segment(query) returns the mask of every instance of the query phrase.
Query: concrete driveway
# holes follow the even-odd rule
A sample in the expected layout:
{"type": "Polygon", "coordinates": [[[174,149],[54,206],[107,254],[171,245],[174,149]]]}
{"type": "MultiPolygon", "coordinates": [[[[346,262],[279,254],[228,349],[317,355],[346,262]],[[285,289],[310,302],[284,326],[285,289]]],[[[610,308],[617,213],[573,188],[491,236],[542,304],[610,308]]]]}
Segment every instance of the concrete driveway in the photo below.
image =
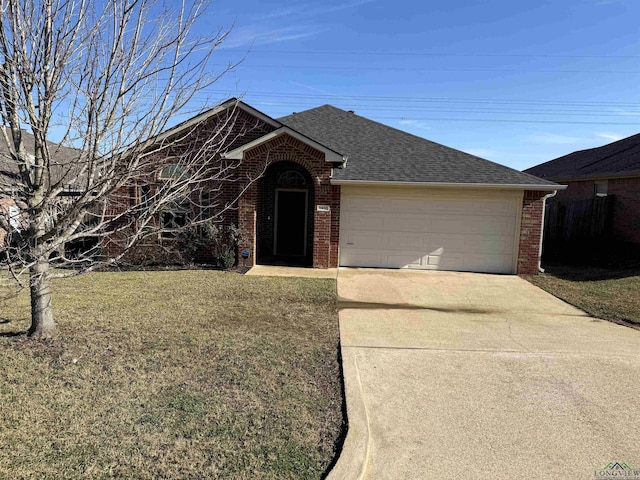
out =
{"type": "Polygon", "coordinates": [[[339,269],[338,290],[340,301],[340,328],[349,430],[343,451],[328,479],[562,479],[610,478],[602,469],[613,461],[640,470],[640,331],[592,318],[518,277],[464,273],[399,271],[364,269],[339,269]]]}

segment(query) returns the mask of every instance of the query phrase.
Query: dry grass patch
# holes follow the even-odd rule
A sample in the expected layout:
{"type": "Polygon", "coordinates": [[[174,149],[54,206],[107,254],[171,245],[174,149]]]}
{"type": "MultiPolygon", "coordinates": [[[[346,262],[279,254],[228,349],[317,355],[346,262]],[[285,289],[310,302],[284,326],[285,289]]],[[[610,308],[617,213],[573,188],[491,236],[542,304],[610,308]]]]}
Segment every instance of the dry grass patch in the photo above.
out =
{"type": "Polygon", "coordinates": [[[596,317],[613,321],[624,321],[640,325],[640,270],[612,269],[589,267],[559,266],[547,267],[546,273],[526,278],[532,283],[552,294],[596,317]]]}
{"type": "MultiPolygon", "coordinates": [[[[61,333],[57,339],[38,344],[21,337],[0,336],[0,478],[320,478],[333,458],[342,429],[340,368],[337,360],[338,330],[334,280],[252,277],[209,271],[99,273],[54,282],[54,307],[61,333]]],[[[30,321],[27,295],[0,304],[0,334],[26,330],[30,321]]]]}

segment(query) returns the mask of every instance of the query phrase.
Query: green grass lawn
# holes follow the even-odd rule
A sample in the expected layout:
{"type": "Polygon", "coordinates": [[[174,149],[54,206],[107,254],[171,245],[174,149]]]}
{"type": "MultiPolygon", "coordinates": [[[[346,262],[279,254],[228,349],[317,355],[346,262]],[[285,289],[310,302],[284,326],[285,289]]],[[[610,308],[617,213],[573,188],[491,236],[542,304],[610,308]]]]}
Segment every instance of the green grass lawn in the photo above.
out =
{"type": "Polygon", "coordinates": [[[596,317],[609,320],[629,322],[640,325],[640,270],[595,268],[594,267],[554,266],[546,268],[546,273],[536,276],[527,277],[529,281],[552,294],[596,317]]]}
{"type": "Polygon", "coordinates": [[[343,428],[340,370],[337,355],[339,338],[334,280],[254,277],[211,271],[95,273],[53,282],[54,308],[61,335],[42,344],[7,334],[27,330],[29,323],[29,300],[26,293],[0,303],[0,478],[241,478],[320,478],[336,454],[343,428]]]}

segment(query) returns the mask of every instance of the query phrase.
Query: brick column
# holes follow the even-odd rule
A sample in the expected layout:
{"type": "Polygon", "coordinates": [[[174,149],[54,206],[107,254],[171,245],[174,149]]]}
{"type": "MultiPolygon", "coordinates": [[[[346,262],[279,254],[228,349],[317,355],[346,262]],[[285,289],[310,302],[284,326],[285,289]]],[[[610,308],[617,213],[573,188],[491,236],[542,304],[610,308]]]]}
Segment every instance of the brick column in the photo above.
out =
{"type": "Polygon", "coordinates": [[[314,223],[313,268],[328,268],[330,257],[331,216],[331,212],[315,210],[314,223]]]}
{"type": "Polygon", "coordinates": [[[253,183],[238,200],[238,227],[239,231],[238,248],[238,256],[239,262],[243,262],[248,266],[254,266],[256,262],[256,209],[258,189],[257,183],[253,183]],[[250,251],[250,257],[243,261],[241,255],[241,251],[246,249],[250,251]]]}
{"type": "Polygon", "coordinates": [[[330,207],[330,211],[315,211],[314,234],[314,245],[313,268],[330,268],[337,267],[338,263],[338,238],[340,203],[340,187],[331,185],[328,177],[320,182],[316,190],[316,205],[322,205],[330,207]]]}
{"type": "Polygon", "coordinates": [[[542,191],[524,191],[522,210],[519,246],[517,265],[517,274],[528,275],[534,275],[538,273],[540,258],[540,244],[542,236],[543,213],[544,207],[544,197],[550,193],[542,191]]]}

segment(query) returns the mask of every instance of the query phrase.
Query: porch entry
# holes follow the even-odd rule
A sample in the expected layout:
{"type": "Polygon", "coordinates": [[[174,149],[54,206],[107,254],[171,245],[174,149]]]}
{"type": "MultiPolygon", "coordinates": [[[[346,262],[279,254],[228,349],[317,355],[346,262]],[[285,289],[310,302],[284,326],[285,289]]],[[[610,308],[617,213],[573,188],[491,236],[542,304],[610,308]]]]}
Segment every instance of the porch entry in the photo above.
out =
{"type": "Polygon", "coordinates": [[[308,198],[308,190],[304,189],[284,188],[277,188],[275,194],[275,203],[274,256],[298,257],[303,257],[307,255],[308,198]]]}

